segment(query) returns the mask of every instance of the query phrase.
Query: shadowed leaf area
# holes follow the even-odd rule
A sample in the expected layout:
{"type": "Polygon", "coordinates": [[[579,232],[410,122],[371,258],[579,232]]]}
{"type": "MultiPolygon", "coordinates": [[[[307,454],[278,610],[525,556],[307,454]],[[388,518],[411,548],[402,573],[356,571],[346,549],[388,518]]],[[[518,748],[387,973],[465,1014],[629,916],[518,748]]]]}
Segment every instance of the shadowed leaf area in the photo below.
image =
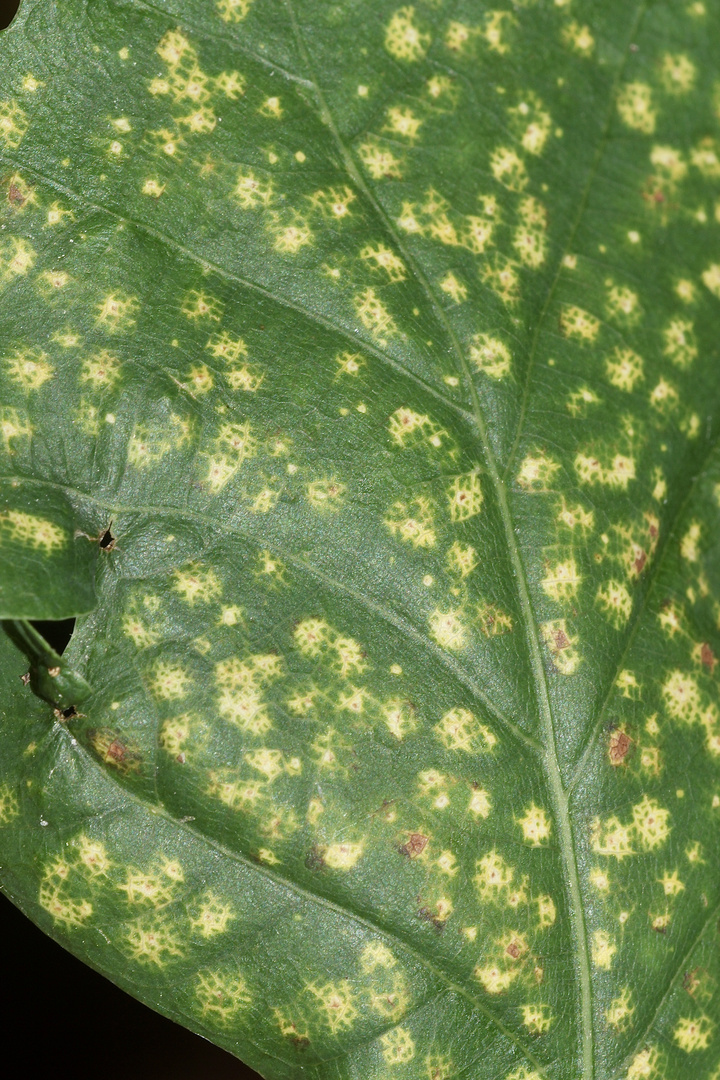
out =
{"type": "Polygon", "coordinates": [[[0,41],[0,614],[11,632],[1,641],[0,878],[5,893],[56,940],[142,1001],[227,1049],[271,1080],[454,1080],[716,1080],[720,1074],[720,834],[719,630],[720,3],[534,0],[319,3],[315,0],[26,1],[0,41]],[[44,644],[29,621],[78,618],[63,655],[44,644]]]}

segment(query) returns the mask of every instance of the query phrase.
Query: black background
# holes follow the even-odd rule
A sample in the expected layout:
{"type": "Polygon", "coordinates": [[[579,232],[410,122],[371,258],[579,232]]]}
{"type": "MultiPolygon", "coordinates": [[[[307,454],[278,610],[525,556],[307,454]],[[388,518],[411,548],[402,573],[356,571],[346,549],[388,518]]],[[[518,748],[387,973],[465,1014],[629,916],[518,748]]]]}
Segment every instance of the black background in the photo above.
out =
{"type": "MultiPolygon", "coordinates": [[[[73,1076],[73,1080],[257,1080],[257,1075],[228,1054],[155,1013],[82,964],[36,928],[19,910],[0,894],[0,1035],[4,1075],[29,1078],[73,1076]]],[[[0,0],[0,30],[10,23],[18,6],[17,0],[0,0]]]]}

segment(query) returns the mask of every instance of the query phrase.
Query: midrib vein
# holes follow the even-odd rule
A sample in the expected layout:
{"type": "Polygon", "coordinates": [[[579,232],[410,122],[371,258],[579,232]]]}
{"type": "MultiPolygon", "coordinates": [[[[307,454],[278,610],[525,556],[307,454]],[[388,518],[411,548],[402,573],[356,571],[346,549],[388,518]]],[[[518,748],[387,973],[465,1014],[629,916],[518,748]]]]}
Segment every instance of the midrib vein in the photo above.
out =
{"type": "Polygon", "coordinates": [[[349,176],[366,198],[412,270],[436,316],[451,343],[457,366],[470,395],[474,420],[478,431],[487,470],[499,507],[523,617],[543,735],[544,748],[540,759],[544,767],[557,824],[577,962],[578,1002],[581,1019],[580,1031],[582,1067],[582,1080],[594,1080],[594,1042],[589,951],[572,827],[558,760],[554,724],[547,683],[525,570],[517,543],[504,480],[500,475],[496,459],[489,439],[483,410],[460,343],[424,272],[367,184],[342,139],[318,82],[291,0],[284,0],[315,91],[321,115],[333,136],[349,176]]]}

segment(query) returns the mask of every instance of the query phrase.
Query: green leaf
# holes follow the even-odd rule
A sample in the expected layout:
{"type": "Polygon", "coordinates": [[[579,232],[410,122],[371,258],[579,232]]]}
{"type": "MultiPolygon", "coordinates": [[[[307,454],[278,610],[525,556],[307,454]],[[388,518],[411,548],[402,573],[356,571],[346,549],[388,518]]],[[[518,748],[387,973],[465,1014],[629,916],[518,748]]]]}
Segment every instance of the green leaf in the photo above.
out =
{"type": "Polygon", "coordinates": [[[27,0],[0,44],[0,302],[1,435],[0,610],[34,662],[28,685],[25,657],[4,637],[0,772],[0,880],[7,895],[59,942],[140,999],[226,1048],[270,1078],[573,1080],[715,1080],[720,1074],[720,802],[718,341],[720,286],[720,6],[714,0],[477,2],[179,0],[27,0]],[[59,665],[22,620],[81,616],[59,665]]]}

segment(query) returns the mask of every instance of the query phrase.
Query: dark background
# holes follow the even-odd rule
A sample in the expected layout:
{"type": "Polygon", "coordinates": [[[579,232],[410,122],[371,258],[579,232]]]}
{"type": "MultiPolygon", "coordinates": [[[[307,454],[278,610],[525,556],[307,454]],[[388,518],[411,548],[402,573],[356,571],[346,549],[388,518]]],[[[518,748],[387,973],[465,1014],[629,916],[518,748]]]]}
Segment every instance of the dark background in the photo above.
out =
{"type": "MultiPolygon", "coordinates": [[[[5,1066],[15,1057],[14,1074],[26,1077],[71,1077],[76,1080],[257,1080],[257,1075],[228,1054],[155,1013],[82,964],[39,931],[19,910],[0,894],[0,1035],[5,1066]]],[[[0,30],[10,24],[18,6],[18,0],[0,0],[0,30]]]]}

